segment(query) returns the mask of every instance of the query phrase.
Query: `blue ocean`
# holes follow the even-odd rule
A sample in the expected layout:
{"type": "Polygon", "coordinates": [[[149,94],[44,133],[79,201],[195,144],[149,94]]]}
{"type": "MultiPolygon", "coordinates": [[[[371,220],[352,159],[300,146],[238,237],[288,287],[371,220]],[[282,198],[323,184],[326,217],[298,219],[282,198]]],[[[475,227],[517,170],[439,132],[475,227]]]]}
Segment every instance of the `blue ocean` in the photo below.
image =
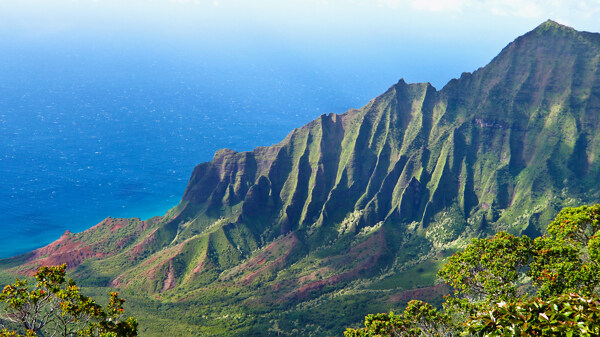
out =
{"type": "Polygon", "coordinates": [[[324,113],[342,113],[350,108],[359,108],[403,77],[410,81],[432,81],[439,89],[449,78],[459,76],[461,70],[475,68],[467,62],[424,68],[415,67],[423,58],[400,47],[374,41],[382,49],[334,50],[324,45],[313,48],[285,48],[280,44],[255,42],[240,47],[215,49],[183,45],[154,47],[150,41],[132,43],[82,40],[28,43],[6,40],[0,44],[0,247],[0,257],[7,257],[26,252],[54,241],[66,230],[77,232],[87,229],[108,216],[147,218],[164,213],[179,202],[194,166],[212,159],[214,152],[221,148],[245,151],[279,142],[287,133],[324,113]]]}

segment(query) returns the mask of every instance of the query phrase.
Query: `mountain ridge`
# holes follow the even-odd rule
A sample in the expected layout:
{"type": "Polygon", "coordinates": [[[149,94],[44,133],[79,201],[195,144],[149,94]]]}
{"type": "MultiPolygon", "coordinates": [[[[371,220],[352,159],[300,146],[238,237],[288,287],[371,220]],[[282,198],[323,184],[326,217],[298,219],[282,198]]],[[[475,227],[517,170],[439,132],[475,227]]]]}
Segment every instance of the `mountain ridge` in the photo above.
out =
{"type": "Polygon", "coordinates": [[[488,65],[450,81],[439,91],[429,83],[407,83],[402,79],[360,109],[352,109],[342,114],[325,114],[288,134],[280,143],[244,152],[223,149],[216,152],[212,161],[196,165],[180,203],[164,216],[146,221],[109,218],[87,232],[65,235],[60,242],[2,263],[13,272],[31,272],[34,265],[69,255],[82,256],[72,260],[73,274],[90,284],[131,289],[159,300],[184,301],[209,298],[223,311],[229,300],[215,296],[228,293],[243,310],[275,310],[270,319],[293,306],[298,313],[305,307],[328,306],[326,299],[357,298],[375,292],[383,298],[374,302],[380,309],[399,304],[406,292],[418,287],[427,287],[419,296],[440,296],[441,287],[435,285],[435,270],[444,257],[473,237],[487,235],[502,229],[517,234],[539,235],[561,207],[599,201],[600,189],[593,185],[600,175],[600,92],[600,34],[581,32],[549,20],[507,45],[488,65]]]}

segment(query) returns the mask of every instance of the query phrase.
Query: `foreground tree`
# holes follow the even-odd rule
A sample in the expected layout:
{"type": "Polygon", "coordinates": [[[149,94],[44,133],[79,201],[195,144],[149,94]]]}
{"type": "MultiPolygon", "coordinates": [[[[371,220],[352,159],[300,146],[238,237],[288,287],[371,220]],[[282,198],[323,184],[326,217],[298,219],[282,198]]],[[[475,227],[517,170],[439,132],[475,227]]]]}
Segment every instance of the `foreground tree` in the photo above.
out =
{"type": "Polygon", "coordinates": [[[600,279],[600,205],[575,207],[562,210],[548,227],[548,234],[535,240],[533,256],[533,261],[530,266],[530,274],[535,285],[539,287],[538,293],[539,297],[549,297],[574,292],[584,295],[590,295],[596,292],[600,279]]]}
{"type": "Polygon", "coordinates": [[[431,336],[448,337],[453,336],[459,332],[458,327],[453,324],[450,316],[443,312],[440,312],[430,304],[418,300],[414,300],[409,302],[406,308],[402,314],[397,315],[392,312],[385,314],[368,315],[365,319],[365,327],[360,329],[347,329],[344,333],[344,337],[365,337],[388,336],[392,337],[405,336],[431,336]]]}
{"type": "Polygon", "coordinates": [[[505,232],[499,232],[491,238],[475,239],[462,251],[451,256],[438,274],[444,281],[455,289],[455,296],[464,298],[472,302],[506,300],[517,296],[518,281],[522,277],[531,257],[532,240],[525,236],[519,238],[505,232]]]}
{"type": "Polygon", "coordinates": [[[29,287],[26,280],[17,280],[12,284],[6,285],[0,295],[0,302],[2,306],[2,313],[0,317],[5,325],[14,326],[19,332],[4,330],[0,332],[0,336],[81,336],[124,337],[137,336],[137,321],[131,317],[123,319],[124,310],[122,306],[125,301],[115,292],[110,293],[110,298],[106,309],[89,297],[82,294],[73,280],[66,278],[66,264],[60,266],[48,267],[40,267],[34,276],[37,282],[33,287],[29,287]]]}
{"type": "MultiPolygon", "coordinates": [[[[475,239],[462,251],[451,256],[439,272],[439,276],[455,290],[452,296],[448,296],[442,312],[433,311],[427,316],[446,326],[454,327],[463,326],[462,335],[493,336],[600,336],[600,300],[598,296],[600,281],[600,205],[563,209],[548,227],[548,234],[533,240],[525,236],[517,237],[505,232],[499,232],[491,238],[475,239]]],[[[400,316],[391,314],[368,315],[365,321],[365,328],[357,330],[348,329],[345,336],[447,336],[439,331],[420,329],[414,325],[415,319],[409,319],[406,313],[400,316]]],[[[446,331],[458,335],[458,329],[446,331]]],[[[418,319],[423,322],[423,315],[418,319]]]]}
{"type": "Polygon", "coordinates": [[[466,333],[471,333],[480,336],[600,336],[600,300],[596,297],[585,297],[575,294],[563,294],[546,300],[536,297],[525,300],[512,300],[508,302],[494,303],[487,309],[477,313],[466,321],[466,333]]]}

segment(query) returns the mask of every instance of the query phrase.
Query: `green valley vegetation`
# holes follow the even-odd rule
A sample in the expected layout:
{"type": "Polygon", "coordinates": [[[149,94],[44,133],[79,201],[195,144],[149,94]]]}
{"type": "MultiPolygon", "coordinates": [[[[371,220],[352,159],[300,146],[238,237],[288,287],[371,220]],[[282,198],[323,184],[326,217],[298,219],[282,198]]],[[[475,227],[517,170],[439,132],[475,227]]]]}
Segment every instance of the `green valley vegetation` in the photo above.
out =
{"type": "Polygon", "coordinates": [[[439,90],[428,83],[407,84],[403,79],[361,108],[338,114],[326,114],[291,132],[282,142],[243,153],[225,149],[216,152],[213,160],[196,166],[180,203],[163,216],[145,220],[108,218],[83,233],[67,233],[49,246],[0,262],[3,272],[31,275],[42,265],[69,264],[71,274],[89,297],[102,298],[116,288],[128,299],[127,308],[140,322],[139,333],[145,336],[203,336],[334,336],[372,312],[388,312],[415,298],[439,307],[450,287],[437,281],[437,273],[448,256],[466,247],[472,239],[491,236],[498,232],[538,237],[547,232],[547,226],[563,207],[600,203],[600,34],[581,32],[549,20],[509,44],[488,65],[453,80],[439,90]]]}
{"type": "Polygon", "coordinates": [[[600,205],[563,209],[548,227],[548,234],[533,240],[526,236],[516,237],[502,231],[490,238],[476,239],[462,251],[451,256],[438,275],[454,289],[453,295],[447,297],[443,310],[439,311],[429,304],[412,300],[401,315],[392,313],[366,316],[364,329],[347,329],[344,335],[348,337],[369,336],[449,336],[466,335],[491,336],[600,336],[600,300],[598,296],[600,281],[600,205]]]}
{"type": "Polygon", "coordinates": [[[36,283],[33,287],[29,287],[27,280],[17,280],[12,284],[6,285],[0,295],[1,310],[0,321],[3,327],[9,327],[0,332],[0,336],[11,337],[59,336],[66,337],[74,336],[123,337],[130,337],[137,336],[137,322],[133,317],[123,318],[123,304],[125,300],[119,297],[118,292],[112,292],[106,308],[104,308],[89,297],[82,294],[73,280],[66,278],[66,264],[59,266],[41,266],[34,276],[36,283]]]}

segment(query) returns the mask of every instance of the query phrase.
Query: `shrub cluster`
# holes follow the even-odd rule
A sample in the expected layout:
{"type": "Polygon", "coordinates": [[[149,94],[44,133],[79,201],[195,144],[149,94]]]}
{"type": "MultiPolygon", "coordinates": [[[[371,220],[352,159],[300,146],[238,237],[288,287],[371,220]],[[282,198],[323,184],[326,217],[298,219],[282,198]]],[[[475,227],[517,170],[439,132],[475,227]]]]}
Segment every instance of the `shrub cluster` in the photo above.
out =
{"type": "Polygon", "coordinates": [[[401,315],[389,314],[368,315],[365,320],[365,327],[360,329],[347,329],[344,335],[348,337],[363,336],[453,336],[457,335],[498,336],[600,336],[600,301],[598,297],[598,287],[600,283],[600,205],[563,209],[549,226],[547,235],[532,239],[526,236],[518,237],[502,231],[490,238],[475,239],[462,251],[451,256],[438,274],[453,290],[452,296],[448,296],[441,312],[423,302],[410,302],[405,312],[401,315]]]}

